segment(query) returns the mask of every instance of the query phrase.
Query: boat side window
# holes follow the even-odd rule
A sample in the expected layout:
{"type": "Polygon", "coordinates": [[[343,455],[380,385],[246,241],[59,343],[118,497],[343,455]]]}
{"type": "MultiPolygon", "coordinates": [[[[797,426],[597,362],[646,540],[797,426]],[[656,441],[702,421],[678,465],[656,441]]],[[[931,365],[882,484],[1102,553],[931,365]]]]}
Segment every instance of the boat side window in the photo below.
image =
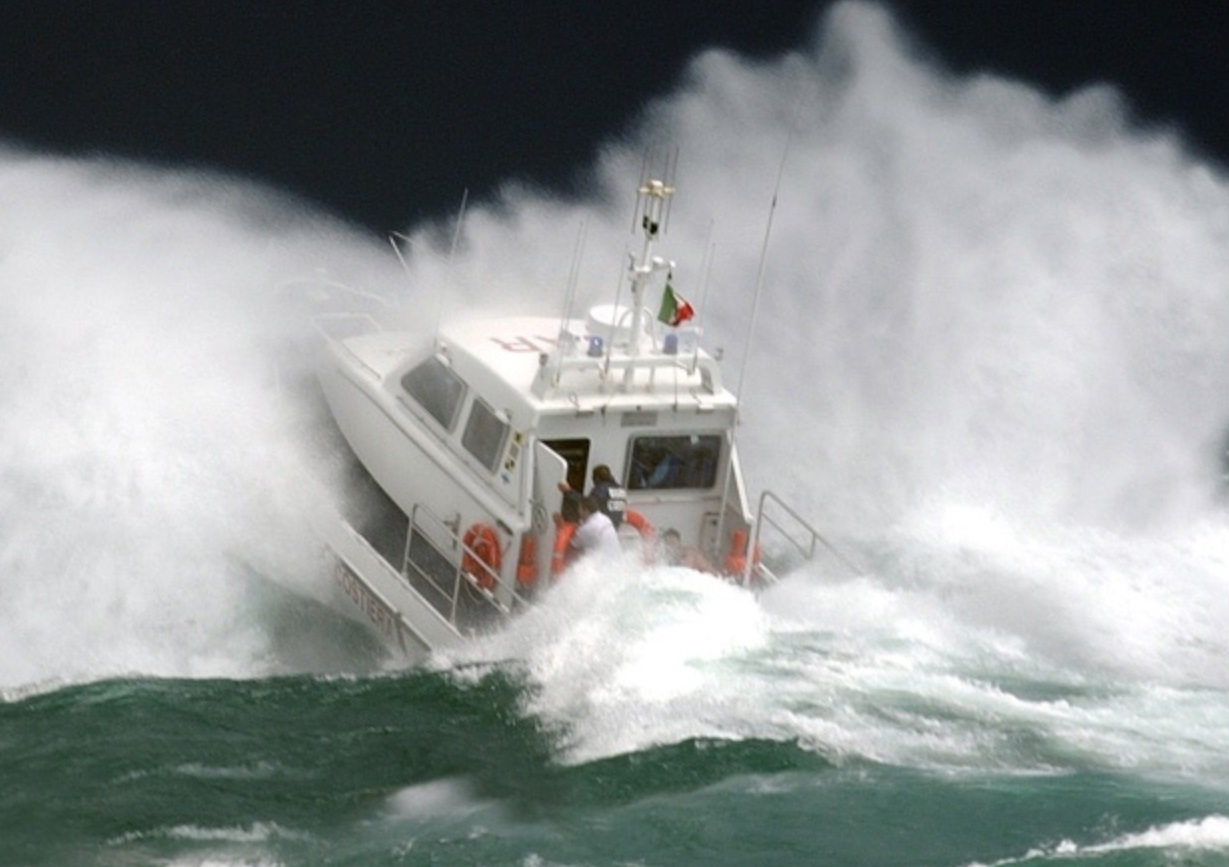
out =
{"type": "Polygon", "coordinates": [[[465,384],[451,368],[437,356],[431,356],[405,374],[401,379],[401,385],[441,426],[451,432],[465,391],[465,384]]]}
{"type": "Polygon", "coordinates": [[[691,434],[668,436],[642,436],[632,439],[627,486],[628,490],[651,490],[694,488],[711,488],[716,483],[722,436],[716,434],[704,435],[691,434]]]}
{"type": "Polygon", "coordinates": [[[507,435],[509,424],[500,417],[491,406],[479,397],[475,397],[462,437],[462,446],[483,466],[492,472],[496,469],[507,435]]]}

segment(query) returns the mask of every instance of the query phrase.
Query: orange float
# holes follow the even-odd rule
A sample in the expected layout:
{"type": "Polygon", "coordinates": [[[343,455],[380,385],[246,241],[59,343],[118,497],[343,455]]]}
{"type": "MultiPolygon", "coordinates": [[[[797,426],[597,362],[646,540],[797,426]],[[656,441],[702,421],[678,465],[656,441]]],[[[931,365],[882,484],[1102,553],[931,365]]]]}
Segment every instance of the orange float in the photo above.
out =
{"type": "Polygon", "coordinates": [[[482,589],[489,590],[493,588],[500,573],[501,561],[501,554],[498,537],[494,529],[490,525],[477,523],[470,526],[463,537],[462,571],[482,589]]]}

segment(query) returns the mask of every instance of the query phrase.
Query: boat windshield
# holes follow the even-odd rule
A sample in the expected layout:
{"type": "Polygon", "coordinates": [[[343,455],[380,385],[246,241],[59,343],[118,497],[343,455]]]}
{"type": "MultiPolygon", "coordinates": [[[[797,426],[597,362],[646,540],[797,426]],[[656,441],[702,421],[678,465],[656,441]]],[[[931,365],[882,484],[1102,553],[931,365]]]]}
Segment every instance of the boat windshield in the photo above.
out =
{"type": "Polygon", "coordinates": [[[712,488],[716,482],[722,436],[715,434],[663,435],[641,436],[632,439],[627,486],[629,490],[697,488],[712,488]]]}

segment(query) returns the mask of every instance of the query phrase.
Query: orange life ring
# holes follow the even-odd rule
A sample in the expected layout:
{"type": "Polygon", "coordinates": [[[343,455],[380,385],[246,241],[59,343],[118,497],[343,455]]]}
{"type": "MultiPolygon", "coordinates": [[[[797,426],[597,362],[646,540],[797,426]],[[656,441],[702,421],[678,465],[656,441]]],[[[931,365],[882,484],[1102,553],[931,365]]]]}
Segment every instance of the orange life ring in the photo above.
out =
{"type": "Polygon", "coordinates": [[[567,567],[570,553],[570,544],[578,526],[575,522],[560,521],[557,525],[551,563],[551,575],[556,578],[562,574],[567,567]]]}
{"type": "Polygon", "coordinates": [[[470,526],[463,539],[463,550],[461,568],[480,588],[488,590],[494,586],[500,573],[501,553],[498,538],[494,529],[490,525],[477,523],[470,526]]]}
{"type": "Polygon", "coordinates": [[[634,510],[626,509],[624,515],[623,522],[636,529],[641,538],[643,555],[645,563],[650,563],[654,560],[656,551],[656,535],[652,524],[640,513],[634,510]]]}
{"type": "Polygon", "coordinates": [[[626,509],[624,516],[624,522],[635,528],[646,542],[655,539],[655,531],[650,522],[640,513],[634,510],[626,509]]]}

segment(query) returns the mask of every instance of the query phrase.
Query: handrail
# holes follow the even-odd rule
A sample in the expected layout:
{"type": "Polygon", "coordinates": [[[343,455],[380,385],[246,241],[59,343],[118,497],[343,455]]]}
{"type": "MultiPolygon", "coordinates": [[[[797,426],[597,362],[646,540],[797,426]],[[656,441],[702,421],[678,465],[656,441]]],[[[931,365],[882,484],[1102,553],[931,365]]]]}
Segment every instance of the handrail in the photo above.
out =
{"type": "Polygon", "coordinates": [[[379,372],[352,350],[346,342],[347,338],[360,334],[379,333],[384,330],[375,319],[366,313],[330,313],[316,316],[312,321],[312,326],[326,342],[342,348],[346,354],[371,374],[378,376],[379,372]],[[339,322],[356,321],[365,326],[362,330],[356,329],[353,333],[339,334],[330,330],[329,326],[339,322]]]}
{"type": "MultiPolygon", "coordinates": [[[[534,395],[542,399],[563,389],[563,373],[595,373],[605,383],[612,387],[618,373],[646,371],[655,376],[658,371],[676,369],[698,380],[687,385],[688,390],[697,396],[719,396],[722,388],[719,364],[709,356],[701,356],[697,353],[694,359],[658,351],[637,356],[631,356],[623,353],[611,354],[598,358],[582,354],[567,354],[562,350],[556,350],[555,360],[541,366],[531,386],[534,395]]],[[[650,383],[646,383],[643,388],[648,389],[650,383]]]]}
{"type": "Polygon", "coordinates": [[[378,333],[384,330],[382,325],[370,314],[361,312],[332,312],[318,314],[313,317],[312,324],[316,331],[327,339],[335,339],[328,329],[329,324],[353,320],[359,321],[365,325],[369,333],[378,333]]]}
{"type": "Polygon", "coordinates": [[[402,559],[399,571],[401,575],[408,578],[411,567],[422,578],[426,585],[436,591],[449,608],[447,619],[452,625],[456,626],[456,596],[455,589],[451,593],[437,583],[434,577],[410,560],[410,547],[414,529],[417,524],[412,515],[408,522],[402,559]]]}
{"type": "Polygon", "coordinates": [[[389,309],[393,308],[394,304],[382,295],[368,290],[352,286],[339,280],[325,278],[318,275],[313,277],[300,277],[288,279],[278,284],[277,290],[284,290],[294,286],[310,287],[337,290],[352,297],[375,303],[389,309]]]}
{"type": "MultiPolygon", "coordinates": [[[[499,572],[483,561],[474,548],[465,544],[459,532],[459,525],[445,520],[420,503],[414,505],[409,519],[400,573],[407,576],[411,568],[439,594],[448,607],[447,615],[450,622],[457,627],[458,609],[462,588],[466,587],[478,593],[485,602],[503,615],[511,615],[512,607],[500,601],[494,590],[482,587],[479,581],[468,575],[461,567],[462,559],[458,560],[452,571],[451,588],[445,588],[416,563],[410,560],[410,545],[415,528],[427,528],[426,522],[420,519],[420,514],[428,518],[454,547],[469,555],[490,580],[492,588],[502,588],[507,590],[509,600],[514,603],[525,604],[526,600],[503,580],[499,572]]],[[[425,532],[421,534],[430,545],[432,536],[425,532]]]]}
{"type": "Polygon", "coordinates": [[[823,546],[840,562],[855,573],[861,572],[857,566],[840,552],[798,512],[772,491],[766,490],[761,493],[757,507],[755,523],[742,578],[744,586],[750,586],[752,572],[757,570],[761,576],[776,581],[776,576],[764,566],[755,562],[756,558],[750,554],[758,548],[764,525],[768,524],[773,527],[802,554],[803,558],[808,561],[814,558],[817,543],[823,546]],[[773,519],[765,509],[770,504],[774,504],[784,510],[804,532],[796,535],[780,522],[773,519]],[[806,537],[805,544],[799,540],[806,537]]]}

